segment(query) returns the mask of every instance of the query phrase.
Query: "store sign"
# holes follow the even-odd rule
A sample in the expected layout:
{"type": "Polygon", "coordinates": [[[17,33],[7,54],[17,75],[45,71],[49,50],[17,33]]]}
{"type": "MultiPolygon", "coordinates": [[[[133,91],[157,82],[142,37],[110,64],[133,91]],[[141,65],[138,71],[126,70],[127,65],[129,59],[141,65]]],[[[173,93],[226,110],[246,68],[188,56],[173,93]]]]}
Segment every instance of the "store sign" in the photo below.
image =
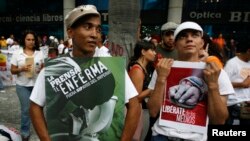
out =
{"type": "Polygon", "coordinates": [[[200,12],[195,11],[192,11],[188,12],[183,12],[183,21],[192,20],[192,21],[196,21],[200,23],[249,23],[250,21],[250,12],[248,11],[237,11],[219,12],[206,11],[200,12]]]}
{"type": "Polygon", "coordinates": [[[220,19],[222,14],[223,13],[217,12],[208,12],[210,11],[206,12],[197,12],[194,11],[190,12],[189,16],[190,18],[199,20],[200,19],[220,19]]]}
{"type": "Polygon", "coordinates": [[[108,12],[105,12],[101,13],[101,18],[103,22],[108,22],[108,12]]]}
{"type": "Polygon", "coordinates": [[[246,23],[250,22],[250,12],[230,12],[230,17],[229,22],[248,22],[246,23]]]}
{"type": "Polygon", "coordinates": [[[17,15],[6,15],[0,16],[0,24],[7,24],[24,23],[41,23],[39,22],[45,23],[49,23],[54,22],[52,23],[58,22],[62,22],[64,19],[63,15],[59,14],[52,14],[44,13],[46,14],[41,14],[25,15],[21,15],[23,14],[17,15]]]}

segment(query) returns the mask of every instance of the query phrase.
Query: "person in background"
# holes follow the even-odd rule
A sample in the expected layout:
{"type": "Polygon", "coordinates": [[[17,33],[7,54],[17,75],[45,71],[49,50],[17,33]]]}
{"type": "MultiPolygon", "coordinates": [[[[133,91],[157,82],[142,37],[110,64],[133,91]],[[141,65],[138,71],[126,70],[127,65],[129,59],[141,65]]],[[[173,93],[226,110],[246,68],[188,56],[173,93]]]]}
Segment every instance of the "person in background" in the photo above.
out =
{"type": "Polygon", "coordinates": [[[49,37],[50,42],[49,47],[52,47],[57,48],[58,46],[58,39],[56,37],[52,36],[49,37]]]}
{"type": "Polygon", "coordinates": [[[42,46],[48,46],[49,45],[48,40],[48,38],[45,34],[42,38],[42,46]]]}
{"type": "Polygon", "coordinates": [[[7,47],[7,42],[4,36],[1,36],[0,43],[0,49],[3,49],[7,47]]]}
{"type": "Polygon", "coordinates": [[[64,47],[62,51],[62,54],[67,54],[67,53],[72,51],[73,47],[72,49],[72,39],[68,39],[66,40],[65,40],[63,44],[64,44],[64,47]]]}
{"type": "MultiPolygon", "coordinates": [[[[89,57],[99,57],[94,55],[98,40],[98,36],[101,32],[101,18],[100,14],[96,9],[95,5],[82,5],[77,7],[68,13],[65,18],[65,24],[67,31],[68,36],[72,39],[73,49],[68,55],[72,57],[78,57],[82,58],[89,57]]],[[[44,113],[43,114],[43,109],[45,105],[46,100],[45,89],[45,74],[44,68],[40,73],[30,98],[31,102],[31,106],[30,111],[32,122],[35,130],[40,140],[45,141],[51,141],[51,138],[49,136],[44,113]]],[[[121,136],[121,141],[131,141],[137,126],[139,120],[140,114],[140,104],[137,98],[138,93],[126,72],[125,75],[125,101],[127,109],[127,114],[125,118],[125,123],[123,128],[123,132],[121,136]]],[[[105,57],[111,57],[108,53],[105,57]]]]}
{"type": "Polygon", "coordinates": [[[23,48],[18,49],[20,50],[15,51],[11,59],[11,73],[17,75],[16,82],[16,90],[21,106],[21,126],[20,130],[22,138],[22,141],[28,141],[30,136],[30,125],[31,123],[29,113],[30,102],[29,99],[31,93],[36,80],[38,74],[43,67],[44,65],[44,59],[43,54],[40,50],[39,52],[39,47],[37,39],[37,36],[34,31],[30,30],[27,30],[22,34],[22,38],[20,44],[23,48]]]}
{"type": "Polygon", "coordinates": [[[168,22],[164,24],[163,24],[161,28],[161,36],[162,40],[158,45],[156,49],[157,55],[157,56],[160,55],[162,57],[171,58],[176,59],[177,57],[177,53],[175,49],[174,42],[174,37],[173,39],[174,32],[178,25],[179,24],[177,24],[173,22],[168,22]]]}
{"type": "Polygon", "coordinates": [[[58,48],[57,46],[58,52],[59,54],[63,54],[63,50],[65,46],[64,44],[64,40],[62,39],[61,38],[58,46],[58,48]]]}
{"type": "Polygon", "coordinates": [[[4,89],[3,79],[2,78],[1,73],[0,75],[0,92],[2,93],[6,92],[4,89]]]}
{"type": "Polygon", "coordinates": [[[103,44],[102,34],[100,34],[102,33],[98,34],[98,39],[97,46],[95,50],[95,55],[100,56],[107,55],[105,54],[110,54],[109,51],[109,49],[105,46],[103,44]]]}
{"type": "MultiPolygon", "coordinates": [[[[2,72],[0,75],[0,92],[3,93],[5,92],[4,87],[2,76],[2,72]]],[[[1,51],[0,49],[0,53],[1,55],[1,51]]],[[[1,69],[0,71],[2,71],[1,69]]],[[[0,59],[0,61],[1,61],[1,60],[0,59]]]]}
{"type": "Polygon", "coordinates": [[[203,37],[204,43],[203,47],[199,52],[199,56],[201,61],[208,62],[215,62],[219,68],[223,68],[225,63],[225,57],[223,57],[223,53],[220,50],[217,44],[212,41],[208,34],[204,33],[203,32],[203,37]]]}
{"type": "Polygon", "coordinates": [[[14,40],[14,42],[10,48],[9,49],[10,52],[16,52],[14,51],[19,50],[20,46],[17,40],[14,40]]]}
{"type": "Polygon", "coordinates": [[[238,44],[236,44],[237,48],[237,52],[236,56],[228,60],[224,68],[228,75],[231,81],[235,91],[235,95],[230,95],[227,102],[228,106],[229,113],[229,117],[226,123],[226,124],[230,125],[234,124],[235,120],[239,119],[240,121],[239,125],[248,125],[250,124],[250,120],[240,117],[240,110],[241,106],[245,104],[249,105],[250,103],[250,47],[249,38],[247,41],[247,37],[244,39],[239,40],[238,44]]]}
{"type": "MultiPolygon", "coordinates": [[[[226,104],[227,100],[227,96],[234,93],[234,91],[230,81],[226,73],[223,69],[219,69],[217,65],[213,62],[208,62],[207,65],[203,71],[204,75],[204,80],[206,84],[208,89],[207,100],[207,112],[209,119],[209,124],[224,124],[228,117],[228,113],[226,104]]],[[[203,29],[197,23],[188,21],[180,24],[176,29],[174,33],[175,46],[178,53],[178,61],[193,62],[200,62],[199,53],[204,44],[204,40],[202,39],[203,33],[203,29]]],[[[147,103],[149,110],[151,117],[158,117],[163,103],[166,85],[166,81],[171,69],[173,63],[173,59],[164,58],[159,61],[156,67],[156,71],[154,72],[150,83],[148,87],[153,90],[147,103]]],[[[207,140],[207,134],[202,134],[197,132],[193,132],[181,130],[177,128],[172,128],[165,126],[159,125],[159,118],[158,119],[152,128],[153,133],[151,141],[167,141],[172,139],[175,140],[181,139],[186,140],[190,140],[203,141],[207,140]]]]}
{"type": "MultiPolygon", "coordinates": [[[[174,22],[166,22],[166,23],[162,25],[161,30],[161,41],[156,48],[156,54],[157,52],[156,58],[154,64],[154,66],[156,66],[158,62],[161,58],[169,58],[176,59],[177,57],[177,52],[175,48],[174,41],[174,32],[178,25],[174,22]]],[[[148,141],[151,140],[152,132],[151,127],[153,126],[157,119],[157,117],[152,117],[150,114],[150,127],[146,136],[146,139],[144,140],[148,141]]]]}
{"type": "Polygon", "coordinates": [[[155,45],[156,48],[158,45],[158,40],[154,38],[153,38],[149,41],[155,45]]]}
{"type": "MultiPolygon", "coordinates": [[[[130,59],[127,70],[128,70],[129,75],[139,94],[138,98],[142,105],[143,111],[141,112],[148,112],[145,99],[149,97],[150,91],[147,87],[151,79],[152,74],[154,69],[153,63],[155,60],[156,54],[155,50],[155,46],[151,43],[144,41],[138,41],[135,46],[134,50],[134,54],[130,59]]],[[[146,123],[143,123],[143,119],[145,118],[143,113],[141,113],[141,117],[137,127],[137,129],[133,138],[133,141],[141,141],[142,139],[142,132],[143,130],[147,132],[147,128],[143,127],[146,123]]],[[[147,122],[148,124],[149,122],[149,118],[147,122]]]]}
{"type": "Polygon", "coordinates": [[[59,54],[58,49],[57,49],[53,47],[49,47],[48,54],[48,58],[56,58],[59,54]]]}
{"type": "Polygon", "coordinates": [[[7,44],[8,50],[10,46],[11,47],[13,45],[14,41],[14,34],[10,34],[9,38],[7,38],[6,42],[7,44]]]}

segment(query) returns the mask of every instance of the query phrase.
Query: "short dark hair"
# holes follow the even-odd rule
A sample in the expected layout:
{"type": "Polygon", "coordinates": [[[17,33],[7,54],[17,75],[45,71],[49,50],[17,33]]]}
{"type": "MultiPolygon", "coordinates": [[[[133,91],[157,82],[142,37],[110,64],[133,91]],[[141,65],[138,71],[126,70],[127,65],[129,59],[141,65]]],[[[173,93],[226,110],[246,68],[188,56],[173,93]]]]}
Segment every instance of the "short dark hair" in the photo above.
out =
{"type": "Polygon", "coordinates": [[[239,53],[245,53],[250,49],[250,45],[249,38],[243,38],[245,39],[241,39],[236,42],[236,52],[239,53]]]}

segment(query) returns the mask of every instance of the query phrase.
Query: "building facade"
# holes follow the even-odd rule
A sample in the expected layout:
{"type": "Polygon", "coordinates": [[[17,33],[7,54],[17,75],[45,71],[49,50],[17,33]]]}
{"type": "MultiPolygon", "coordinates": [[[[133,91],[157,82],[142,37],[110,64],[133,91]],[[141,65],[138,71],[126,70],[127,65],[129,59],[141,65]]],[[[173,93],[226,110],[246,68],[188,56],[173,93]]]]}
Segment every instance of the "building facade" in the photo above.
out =
{"type": "MultiPolygon", "coordinates": [[[[173,21],[179,23],[185,21],[194,21],[199,23],[210,36],[215,37],[221,32],[226,38],[230,38],[246,36],[250,30],[250,7],[249,9],[250,1],[244,0],[141,0],[141,8],[142,34],[159,34],[159,32],[161,25],[168,21],[173,21]]],[[[92,4],[96,5],[101,14],[104,34],[108,34],[108,10],[109,0],[44,0],[40,1],[28,0],[0,0],[0,35],[7,37],[12,33],[18,37],[22,30],[29,28],[35,30],[40,35],[52,35],[57,37],[58,39],[65,38],[65,30],[63,22],[66,13],[76,6],[83,4],[92,4]]]]}

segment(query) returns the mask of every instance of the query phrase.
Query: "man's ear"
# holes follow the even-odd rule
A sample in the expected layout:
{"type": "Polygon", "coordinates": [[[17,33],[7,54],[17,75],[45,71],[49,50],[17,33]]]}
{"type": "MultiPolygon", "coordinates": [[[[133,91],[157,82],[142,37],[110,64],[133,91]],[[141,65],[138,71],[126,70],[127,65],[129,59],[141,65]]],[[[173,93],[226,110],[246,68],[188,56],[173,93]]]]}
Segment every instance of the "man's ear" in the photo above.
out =
{"type": "Polygon", "coordinates": [[[144,57],[146,51],[143,49],[142,48],[141,53],[144,57]]]}
{"type": "Polygon", "coordinates": [[[203,39],[202,38],[201,44],[201,48],[199,49],[202,49],[205,43],[203,39]]]}
{"type": "Polygon", "coordinates": [[[73,32],[74,31],[70,28],[67,29],[68,38],[72,38],[73,32]]]}

